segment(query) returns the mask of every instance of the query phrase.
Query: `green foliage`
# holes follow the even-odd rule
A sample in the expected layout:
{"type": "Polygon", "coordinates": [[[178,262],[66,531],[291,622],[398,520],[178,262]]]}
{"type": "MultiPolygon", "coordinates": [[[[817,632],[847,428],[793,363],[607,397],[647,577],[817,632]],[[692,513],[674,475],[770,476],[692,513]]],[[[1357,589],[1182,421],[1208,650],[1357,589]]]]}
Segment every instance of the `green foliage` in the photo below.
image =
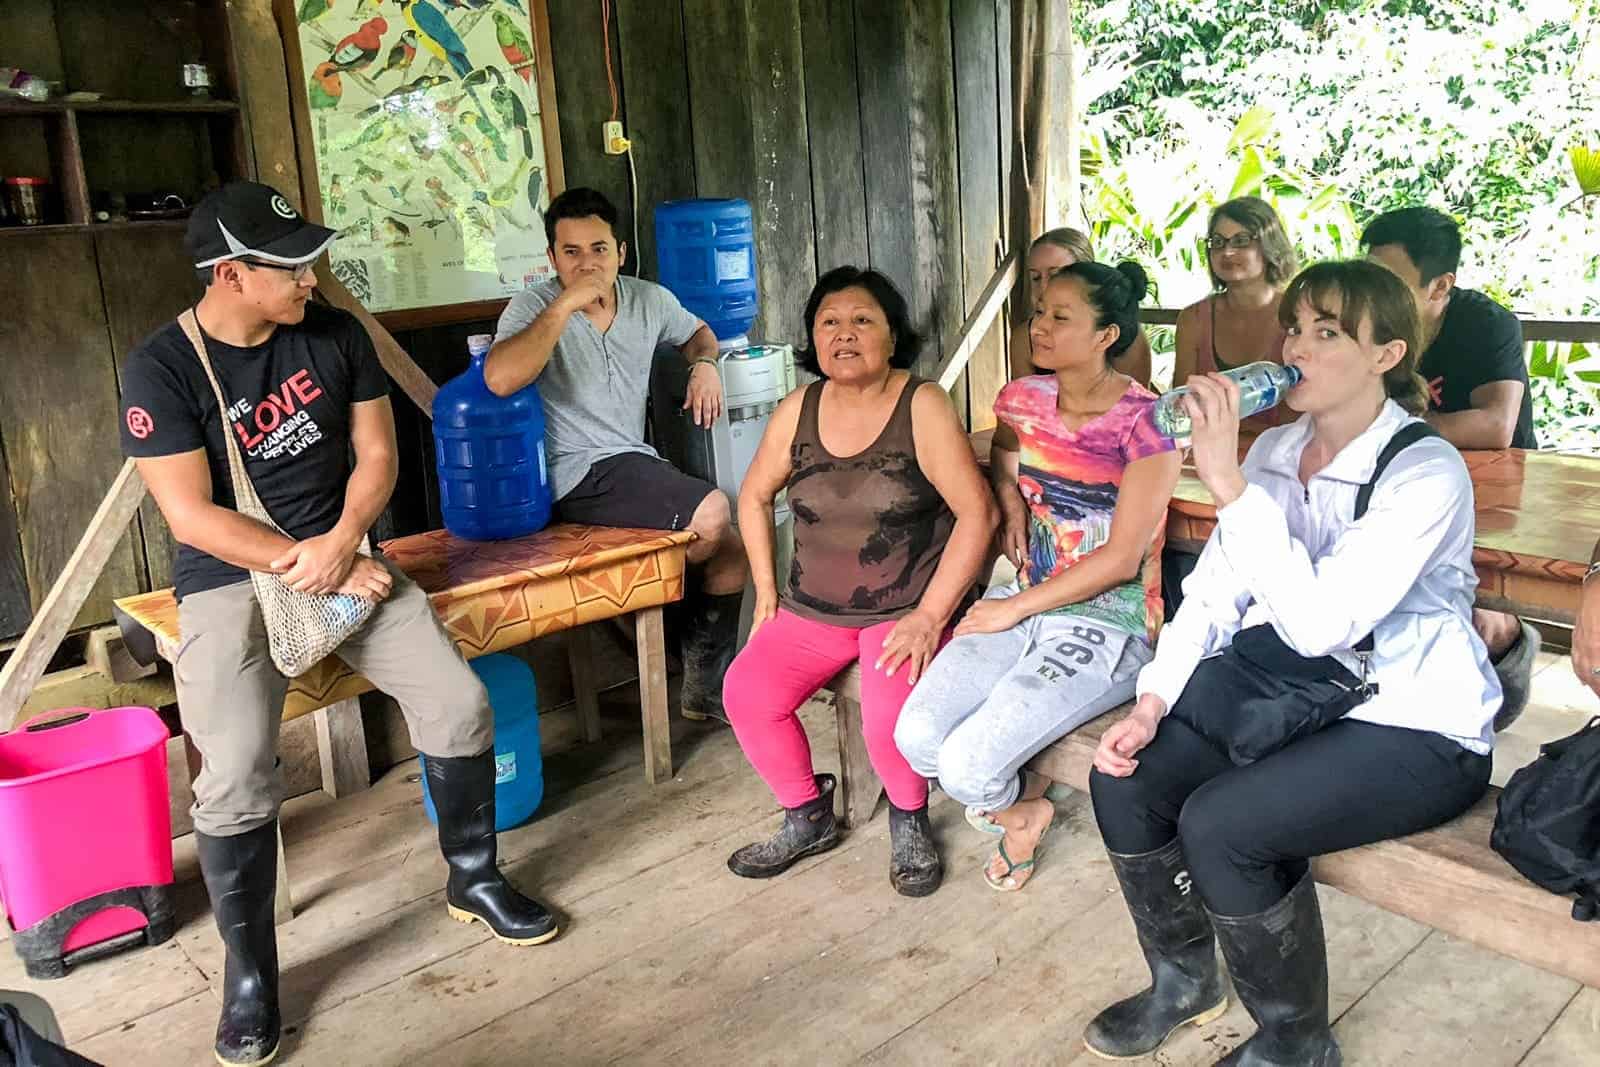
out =
{"type": "MultiPolygon", "coordinates": [[[[1590,0],[1081,0],[1078,19],[1086,215],[1103,258],[1139,258],[1150,272],[1160,303],[1181,307],[1209,288],[1199,244],[1210,208],[1233,195],[1259,195],[1279,209],[1304,259],[1357,255],[1361,223],[1390,207],[1427,202],[1461,219],[1466,247],[1460,279],[1531,315],[1600,314],[1600,82],[1600,2],[1590,0]]],[[[1564,418],[1598,445],[1600,361],[1589,371],[1587,347],[1542,344],[1530,352],[1541,431],[1547,439],[1568,439],[1564,418]]]]}

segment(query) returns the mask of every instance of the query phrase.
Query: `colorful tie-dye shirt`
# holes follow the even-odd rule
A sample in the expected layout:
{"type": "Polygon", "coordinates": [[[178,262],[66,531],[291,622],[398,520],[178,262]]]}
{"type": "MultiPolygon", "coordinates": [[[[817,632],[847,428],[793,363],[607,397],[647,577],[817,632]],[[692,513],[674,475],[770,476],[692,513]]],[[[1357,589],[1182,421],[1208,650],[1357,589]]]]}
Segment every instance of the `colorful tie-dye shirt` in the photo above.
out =
{"type": "MultiPolygon", "coordinates": [[[[1058,411],[1058,383],[1054,375],[1044,374],[1014,380],[1000,392],[994,414],[1014,430],[1020,442],[1019,485],[1028,514],[1028,558],[1018,574],[1019,585],[1026,589],[1060,573],[1108,541],[1120,485],[1127,465],[1139,459],[1174,449],[1173,442],[1158,433],[1149,414],[1157,396],[1134,382],[1112,408],[1074,432],[1065,426],[1058,411]]],[[[1165,530],[1160,527],[1146,554],[1140,577],[1105,591],[1088,600],[1054,609],[1052,613],[1083,615],[1153,641],[1162,620],[1160,556],[1165,530]]]]}

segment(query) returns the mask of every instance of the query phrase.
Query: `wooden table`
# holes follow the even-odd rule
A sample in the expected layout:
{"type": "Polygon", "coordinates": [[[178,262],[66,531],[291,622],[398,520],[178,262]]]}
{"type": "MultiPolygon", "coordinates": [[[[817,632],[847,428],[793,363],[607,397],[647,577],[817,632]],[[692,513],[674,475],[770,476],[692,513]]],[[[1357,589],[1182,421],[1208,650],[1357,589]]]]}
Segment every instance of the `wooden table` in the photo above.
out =
{"type": "MultiPolygon", "coordinates": [[[[1554,622],[1572,623],[1578,608],[1584,576],[1600,530],[1600,459],[1544,452],[1512,450],[1462,452],[1473,481],[1477,521],[1473,560],[1479,579],[1478,605],[1554,622]]],[[[1197,552],[1216,525],[1214,502],[1190,465],[1185,466],[1168,510],[1167,545],[1197,552]]]]}
{"type": "MultiPolygon", "coordinates": [[[[634,615],[645,745],[645,772],[651,784],[671,776],[662,605],[682,599],[687,544],[695,538],[692,533],[557,524],[528,537],[496,542],[467,542],[439,530],[384,542],[382,551],[426,592],[449,634],[468,659],[514,647],[539,637],[621,615],[634,615]]],[[[282,714],[286,720],[317,712],[326,788],[335,795],[363,786],[364,746],[354,773],[340,773],[338,733],[361,727],[356,697],[375,688],[334,656],[291,681],[282,714]]],[[[174,660],[180,641],[177,604],[171,589],[120,599],[117,607],[154,634],[163,659],[174,660]]],[[[586,740],[600,740],[599,720],[586,641],[575,638],[570,658],[586,740]]]]}

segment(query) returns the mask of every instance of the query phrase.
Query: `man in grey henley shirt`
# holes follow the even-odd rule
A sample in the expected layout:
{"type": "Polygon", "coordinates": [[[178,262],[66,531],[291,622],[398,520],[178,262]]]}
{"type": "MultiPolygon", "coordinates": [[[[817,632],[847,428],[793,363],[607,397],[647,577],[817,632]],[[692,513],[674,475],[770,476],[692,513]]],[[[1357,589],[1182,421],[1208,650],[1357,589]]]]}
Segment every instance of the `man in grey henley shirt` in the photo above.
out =
{"type": "Polygon", "coordinates": [[[681,701],[686,717],[725,719],[721,701],[722,677],[736,649],[741,599],[749,569],[727,497],[711,484],[681,472],[660,457],[643,439],[651,364],[657,347],[668,343],[683,352],[691,367],[686,404],[698,425],[708,428],[723,409],[716,336],[665,288],[644,280],[618,276],[628,248],[616,238],[617,210],[600,192],[576,187],[553,199],[544,217],[550,258],[557,277],[514,296],[501,316],[484,374],[488,387],[506,397],[536,381],[545,409],[552,484],[561,521],[594,525],[694,531],[698,538],[688,548],[688,562],[697,569],[686,592],[688,615],[683,639],[684,676],[681,701]]]}

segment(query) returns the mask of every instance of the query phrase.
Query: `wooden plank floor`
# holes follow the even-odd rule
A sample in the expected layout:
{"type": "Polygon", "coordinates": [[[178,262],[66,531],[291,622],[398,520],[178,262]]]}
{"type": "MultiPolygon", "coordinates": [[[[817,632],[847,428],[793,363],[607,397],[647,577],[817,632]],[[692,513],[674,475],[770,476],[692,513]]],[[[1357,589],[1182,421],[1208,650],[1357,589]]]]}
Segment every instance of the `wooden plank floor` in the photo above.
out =
{"type": "MultiPolygon", "coordinates": [[[[301,914],[280,930],[287,1064],[1082,1064],[1101,1063],[1081,1048],[1082,1027],[1099,1008],[1143,984],[1146,973],[1084,796],[1067,792],[1032,886],[1016,896],[991,892],[978,873],[992,840],[965,827],[959,807],[936,793],[933,818],[947,855],[947,883],[930,899],[900,899],[887,885],[887,822],[882,813],[837,849],[769,882],[738,880],[724,869],[727,853],[773,828],[776,808],[726,730],[675,721],[679,776],[656,790],[645,786],[631,692],[622,689],[605,709],[609,740],[550,760],[546,806],[537,820],[500,838],[507,874],[563,911],[564,935],[547,946],[514,950],[446,917],[441,894],[444,873],[410,763],[394,769],[371,790],[335,803],[317,795],[290,802],[284,828],[301,914]]],[[[1336,1028],[1350,1065],[1600,1065],[1600,995],[1324,888],[1336,1028]]],[[[190,840],[178,841],[181,931],[173,943],[89,965],[62,982],[30,983],[10,950],[0,951],[0,986],[32,989],[53,1002],[73,1047],[106,1065],[209,1064],[223,956],[199,883],[190,840]]],[[[1544,739],[1574,730],[1595,705],[1562,658],[1541,658],[1536,704],[1502,746],[1500,781],[1544,739]]],[[[1253,1028],[1237,1005],[1213,1025],[1180,1034],[1154,1061],[1174,1067],[1211,1063],[1253,1028]]],[[[822,768],[835,762],[831,711],[815,702],[805,715],[822,768]]]]}

